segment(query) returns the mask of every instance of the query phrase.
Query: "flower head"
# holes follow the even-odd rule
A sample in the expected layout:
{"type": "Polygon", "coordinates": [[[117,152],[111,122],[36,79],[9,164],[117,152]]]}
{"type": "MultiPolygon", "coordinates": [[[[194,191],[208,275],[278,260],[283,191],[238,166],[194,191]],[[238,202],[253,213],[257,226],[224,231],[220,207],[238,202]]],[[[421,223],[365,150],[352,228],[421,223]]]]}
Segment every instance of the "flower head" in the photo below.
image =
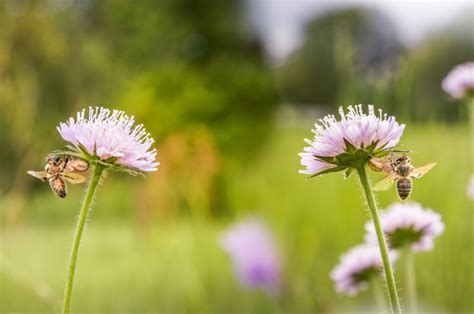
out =
{"type": "Polygon", "coordinates": [[[474,92],[474,62],[469,62],[457,66],[452,69],[444,79],[442,82],[442,87],[446,93],[450,94],[454,99],[460,99],[466,96],[470,92],[474,92]]]}
{"type": "Polygon", "coordinates": [[[309,146],[304,148],[304,152],[300,153],[301,164],[307,168],[299,173],[314,175],[356,167],[368,161],[372,156],[376,157],[380,157],[388,153],[389,149],[397,145],[404,130],[405,124],[399,124],[394,117],[383,114],[380,109],[376,116],[373,105],[367,106],[369,112],[365,113],[362,108],[362,104],[357,106],[348,106],[346,113],[341,106],[339,110],[340,120],[337,120],[335,116],[331,115],[326,116],[317,123],[312,131],[314,134],[314,140],[304,139],[309,146]]]}
{"type": "Polygon", "coordinates": [[[85,109],[77,113],[76,119],[70,118],[67,122],[63,123],[57,128],[62,138],[74,146],[72,149],[86,156],[86,159],[92,159],[99,160],[107,164],[144,171],[156,171],[159,163],[154,161],[157,153],[156,149],[151,148],[154,141],[146,131],[142,124],[134,125],[135,121],[133,116],[129,117],[123,111],[115,110],[111,110],[101,107],[89,107],[87,115],[85,109]]]}
{"type": "Polygon", "coordinates": [[[472,175],[467,189],[467,194],[470,199],[474,200],[474,175],[472,175]]]}
{"type": "Polygon", "coordinates": [[[259,287],[264,289],[270,293],[278,292],[280,285],[280,259],[278,251],[269,231],[263,223],[257,220],[248,220],[235,225],[221,238],[221,246],[230,256],[233,262],[234,269],[238,277],[242,283],[250,287],[259,287]]]}
{"type": "MultiPolygon", "coordinates": [[[[360,291],[368,288],[370,281],[373,276],[378,276],[381,274],[383,265],[379,248],[375,245],[367,244],[362,244],[357,246],[356,246],[340,257],[340,262],[332,271],[330,275],[332,279],[335,283],[336,291],[340,293],[345,293],[349,295],[355,295],[360,291]]],[[[392,265],[399,256],[396,251],[389,251],[389,255],[392,265]]]]}
{"type": "MultiPolygon", "coordinates": [[[[432,249],[434,238],[440,235],[444,230],[444,223],[442,222],[440,214],[434,212],[430,209],[423,208],[420,204],[414,203],[394,203],[387,210],[380,213],[380,217],[382,228],[386,236],[388,246],[393,249],[398,249],[404,247],[409,246],[412,251],[427,251],[432,249]]],[[[366,241],[370,243],[378,243],[372,222],[368,222],[365,227],[367,231],[366,237],[366,241]]]]}

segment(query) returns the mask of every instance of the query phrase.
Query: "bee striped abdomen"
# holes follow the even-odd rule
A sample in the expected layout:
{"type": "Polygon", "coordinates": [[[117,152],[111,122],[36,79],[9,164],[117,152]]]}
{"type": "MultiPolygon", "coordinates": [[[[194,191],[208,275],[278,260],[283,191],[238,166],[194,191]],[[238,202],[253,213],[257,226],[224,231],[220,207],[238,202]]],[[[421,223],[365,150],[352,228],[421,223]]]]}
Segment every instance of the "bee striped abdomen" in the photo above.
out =
{"type": "Polygon", "coordinates": [[[411,193],[412,189],[412,184],[411,180],[406,178],[403,178],[397,181],[397,192],[400,198],[400,199],[404,200],[408,198],[411,193]]]}

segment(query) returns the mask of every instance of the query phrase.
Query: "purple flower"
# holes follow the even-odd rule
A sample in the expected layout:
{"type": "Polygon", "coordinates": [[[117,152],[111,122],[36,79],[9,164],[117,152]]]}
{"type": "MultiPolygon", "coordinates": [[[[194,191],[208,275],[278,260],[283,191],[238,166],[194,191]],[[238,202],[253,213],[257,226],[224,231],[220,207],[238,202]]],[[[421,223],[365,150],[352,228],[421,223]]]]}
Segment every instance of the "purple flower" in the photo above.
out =
{"type": "Polygon", "coordinates": [[[468,186],[467,193],[468,197],[473,200],[474,200],[474,175],[472,175],[468,186]]]}
{"type": "MultiPolygon", "coordinates": [[[[335,284],[336,291],[339,293],[344,293],[350,295],[355,295],[360,291],[368,288],[371,279],[375,276],[380,276],[382,272],[383,264],[381,257],[379,248],[375,245],[367,244],[362,244],[354,247],[346,253],[341,256],[340,262],[332,271],[330,275],[335,284]]],[[[392,265],[399,256],[396,251],[389,251],[389,255],[392,265]]]]}
{"type": "Polygon", "coordinates": [[[277,293],[280,287],[280,257],[275,244],[269,231],[263,223],[257,220],[248,220],[232,226],[221,239],[221,246],[231,257],[236,274],[242,283],[252,288],[262,288],[271,293],[277,293]]]}
{"type": "Polygon", "coordinates": [[[61,123],[57,129],[63,139],[72,144],[76,150],[108,163],[142,171],[156,171],[159,163],[155,161],[157,151],[151,147],[154,141],[146,131],[142,124],[134,125],[135,121],[133,116],[129,117],[123,111],[106,109],[101,107],[89,107],[88,116],[85,109],[77,113],[77,119],[71,118],[65,123],[61,123]]]}
{"type": "MultiPolygon", "coordinates": [[[[444,223],[442,222],[440,214],[434,212],[430,209],[426,209],[417,203],[395,203],[380,213],[380,217],[382,228],[386,236],[388,246],[393,249],[397,249],[409,246],[412,251],[428,251],[432,249],[434,238],[439,236],[444,230],[444,223]]],[[[367,222],[365,226],[367,231],[366,240],[369,243],[376,243],[377,239],[372,222],[367,222]]]]}
{"type": "Polygon", "coordinates": [[[314,140],[304,139],[309,146],[304,148],[304,152],[300,153],[301,163],[307,169],[298,171],[303,174],[315,175],[322,171],[332,168],[340,169],[351,168],[351,164],[346,162],[355,160],[349,158],[343,159],[341,154],[346,153],[354,154],[356,150],[361,150],[365,153],[355,155],[357,160],[363,158],[362,162],[368,160],[370,155],[373,155],[378,152],[392,148],[398,143],[405,127],[405,124],[399,124],[393,116],[388,116],[379,110],[377,116],[372,105],[367,106],[369,112],[365,113],[362,108],[362,104],[357,106],[349,106],[345,112],[342,107],[339,110],[340,120],[337,120],[335,116],[331,115],[326,116],[317,123],[312,131],[314,134],[314,140]]]}
{"type": "Polygon", "coordinates": [[[469,62],[457,66],[452,69],[444,79],[442,82],[442,87],[446,93],[450,94],[453,98],[458,99],[465,97],[468,92],[474,90],[474,62],[469,62]]]}

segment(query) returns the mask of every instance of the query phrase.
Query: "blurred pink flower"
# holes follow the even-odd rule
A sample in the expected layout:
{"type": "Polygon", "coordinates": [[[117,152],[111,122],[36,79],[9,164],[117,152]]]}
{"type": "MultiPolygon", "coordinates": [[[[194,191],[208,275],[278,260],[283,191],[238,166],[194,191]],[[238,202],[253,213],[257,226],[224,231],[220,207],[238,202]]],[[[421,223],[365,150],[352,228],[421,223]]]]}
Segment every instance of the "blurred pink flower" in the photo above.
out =
{"type": "Polygon", "coordinates": [[[317,157],[317,156],[328,157],[335,157],[347,151],[346,140],[357,149],[366,149],[372,144],[376,144],[373,150],[383,150],[391,148],[397,145],[404,130],[405,124],[399,124],[393,116],[388,116],[379,110],[377,116],[372,105],[367,106],[368,112],[364,113],[361,105],[357,106],[349,106],[346,113],[341,106],[339,110],[340,118],[338,121],[334,115],[327,115],[317,123],[312,131],[315,135],[313,140],[305,139],[305,142],[310,145],[304,148],[304,152],[300,153],[301,164],[307,168],[298,172],[313,175],[324,170],[337,166],[317,157]]]}
{"type": "Polygon", "coordinates": [[[231,257],[236,274],[242,283],[252,288],[257,287],[262,288],[270,293],[277,293],[280,288],[280,255],[269,231],[263,223],[257,220],[247,220],[231,227],[221,239],[221,246],[231,257]]]}
{"type": "Polygon", "coordinates": [[[464,97],[470,91],[474,90],[474,62],[469,62],[457,66],[452,69],[444,79],[442,82],[442,87],[446,93],[450,94],[454,99],[460,99],[464,97]]]}
{"type": "MultiPolygon", "coordinates": [[[[332,271],[330,275],[335,284],[336,291],[339,293],[344,293],[350,295],[356,295],[359,291],[367,289],[373,276],[379,276],[382,274],[383,264],[381,257],[379,248],[375,245],[367,244],[362,244],[354,247],[346,253],[341,256],[340,262],[332,271]]],[[[399,254],[395,251],[389,251],[389,255],[392,265],[397,259],[399,254]]]]}
{"type": "MultiPolygon", "coordinates": [[[[442,234],[445,226],[441,219],[440,214],[434,212],[430,209],[426,209],[417,203],[394,203],[386,210],[380,212],[380,219],[383,230],[386,236],[388,246],[392,249],[398,249],[406,246],[410,247],[412,251],[427,251],[432,250],[434,238],[442,234]]],[[[378,242],[372,222],[367,222],[365,226],[367,231],[366,238],[366,242],[375,244],[378,242]]]]}
{"type": "Polygon", "coordinates": [[[472,175],[468,186],[467,193],[468,197],[473,200],[474,200],[474,175],[472,175]]]}
{"type": "Polygon", "coordinates": [[[156,171],[159,163],[155,161],[157,150],[151,148],[154,141],[146,131],[142,124],[133,126],[135,122],[133,116],[129,117],[123,111],[115,110],[112,111],[102,107],[89,108],[87,117],[85,109],[77,113],[77,119],[71,118],[65,123],[61,123],[57,129],[63,139],[75,146],[78,149],[84,149],[87,153],[104,161],[111,158],[113,163],[124,166],[128,168],[137,169],[143,171],[156,171]]]}

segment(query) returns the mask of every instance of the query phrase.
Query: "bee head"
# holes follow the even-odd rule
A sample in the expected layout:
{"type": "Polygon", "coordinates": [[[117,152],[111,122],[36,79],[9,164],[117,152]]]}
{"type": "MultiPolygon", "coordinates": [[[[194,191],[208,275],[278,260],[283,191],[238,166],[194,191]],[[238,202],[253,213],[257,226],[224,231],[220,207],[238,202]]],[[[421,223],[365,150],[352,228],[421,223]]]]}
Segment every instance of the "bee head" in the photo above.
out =
{"type": "Polygon", "coordinates": [[[401,156],[396,159],[396,163],[399,164],[408,164],[412,161],[411,160],[407,155],[403,155],[401,156]]]}
{"type": "Polygon", "coordinates": [[[52,154],[47,156],[46,161],[49,164],[51,164],[55,166],[59,165],[59,164],[61,160],[61,156],[52,154]]]}

